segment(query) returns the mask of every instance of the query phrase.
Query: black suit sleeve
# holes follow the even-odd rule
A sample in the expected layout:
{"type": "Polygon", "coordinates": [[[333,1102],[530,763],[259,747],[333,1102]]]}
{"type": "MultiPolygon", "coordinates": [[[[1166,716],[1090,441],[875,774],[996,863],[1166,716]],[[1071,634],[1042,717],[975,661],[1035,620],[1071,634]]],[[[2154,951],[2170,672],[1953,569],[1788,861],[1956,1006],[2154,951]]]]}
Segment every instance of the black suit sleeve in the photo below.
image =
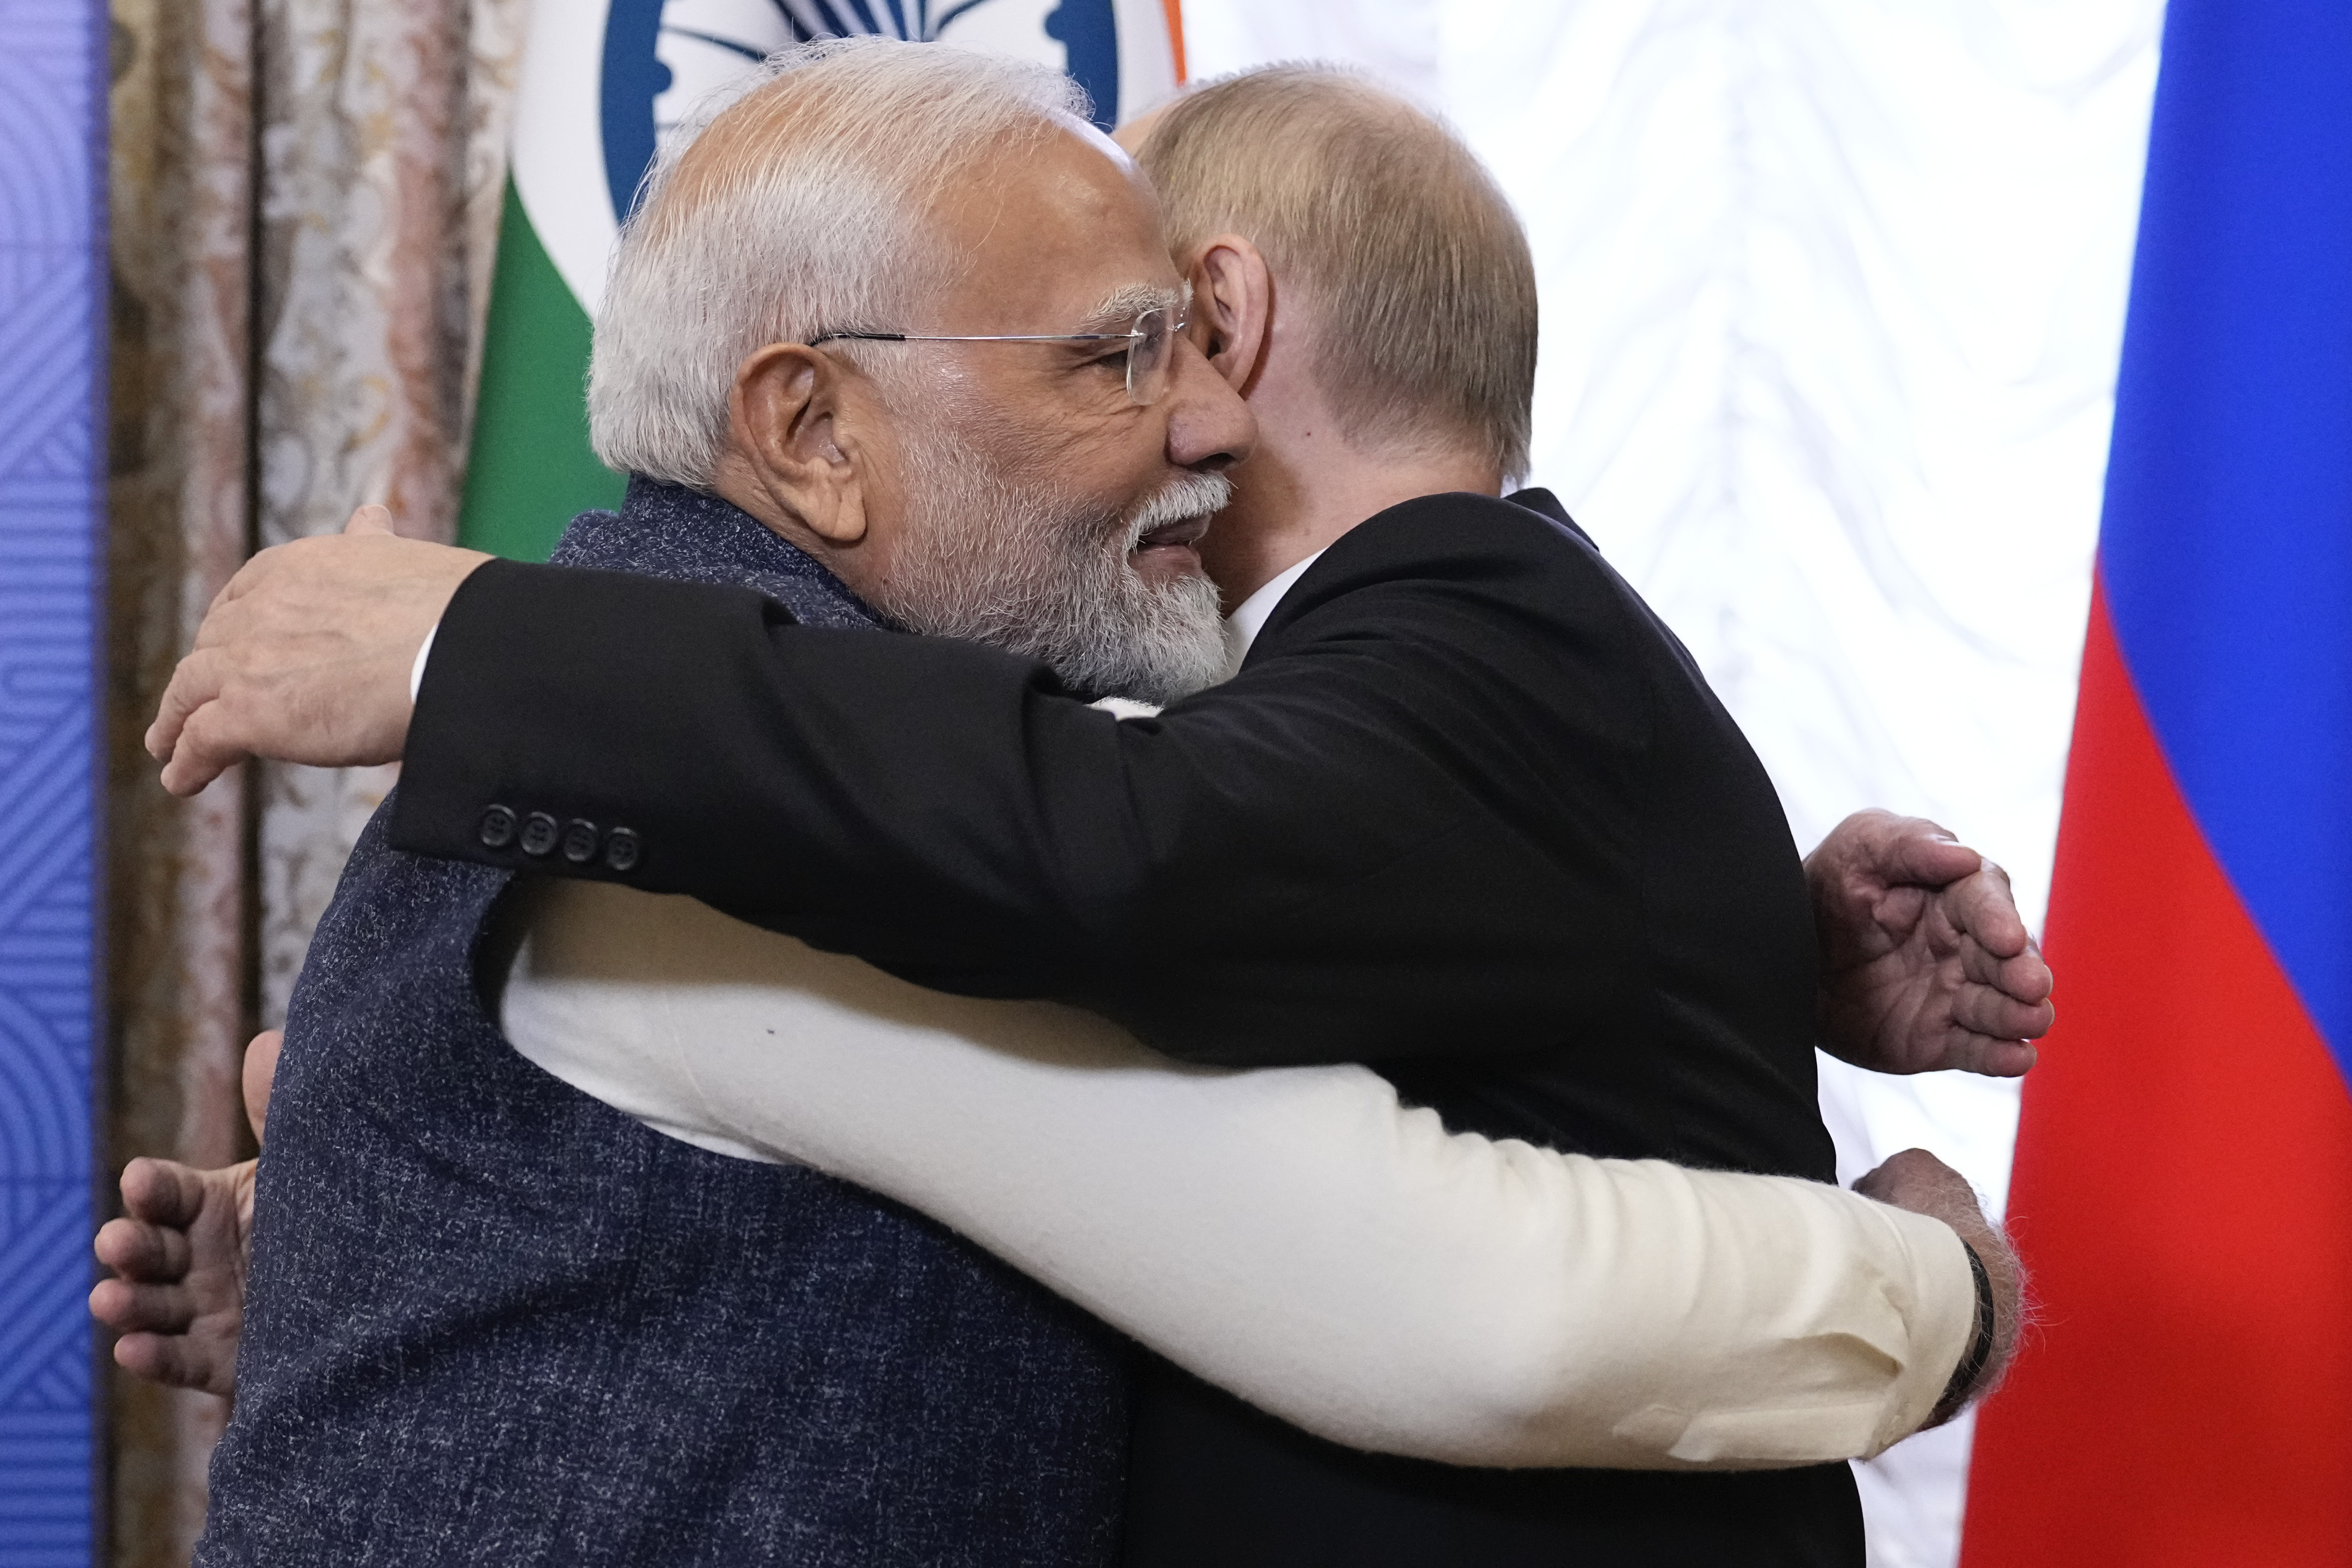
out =
{"type": "Polygon", "coordinates": [[[1622,614],[1601,573],[1559,570],[1573,545],[1550,522],[1486,500],[1465,528],[1458,498],[1434,498],[1383,515],[1344,539],[1292,590],[1242,675],[1151,720],[1119,721],[1066,694],[1040,666],[954,641],[800,626],[751,592],[496,563],[471,576],[444,618],[412,731],[393,836],[407,850],[621,879],[648,890],[689,893],[730,912],[949,990],[1065,998],[1107,1012],[1174,1055],[1242,1065],[1528,1049],[1549,1043],[1565,1005],[1604,1018],[1638,978],[1637,770],[1644,703],[1624,677],[1622,614]],[[499,811],[635,835],[626,870],[512,841],[485,844],[485,816],[499,811]]]}

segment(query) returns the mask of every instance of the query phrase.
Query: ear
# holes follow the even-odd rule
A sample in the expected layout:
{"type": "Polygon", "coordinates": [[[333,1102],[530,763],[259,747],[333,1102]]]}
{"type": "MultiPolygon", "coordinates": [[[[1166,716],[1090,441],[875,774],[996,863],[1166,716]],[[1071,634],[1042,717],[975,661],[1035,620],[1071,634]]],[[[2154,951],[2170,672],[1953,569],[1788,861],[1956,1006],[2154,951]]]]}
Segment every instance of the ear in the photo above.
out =
{"type": "Polygon", "coordinates": [[[1190,270],[1193,287],[1192,335],[1212,364],[1236,391],[1246,395],[1262,363],[1269,332],[1273,302],[1271,276],[1264,258],[1253,242],[1236,234],[1223,234],[1207,242],[1190,270]]]}
{"type": "Polygon", "coordinates": [[[829,543],[845,547],[858,543],[867,532],[867,479],[860,456],[867,400],[860,396],[850,372],[837,360],[806,345],[776,342],[753,353],[740,367],[730,402],[733,444],[758,485],[782,511],[829,543]]]}

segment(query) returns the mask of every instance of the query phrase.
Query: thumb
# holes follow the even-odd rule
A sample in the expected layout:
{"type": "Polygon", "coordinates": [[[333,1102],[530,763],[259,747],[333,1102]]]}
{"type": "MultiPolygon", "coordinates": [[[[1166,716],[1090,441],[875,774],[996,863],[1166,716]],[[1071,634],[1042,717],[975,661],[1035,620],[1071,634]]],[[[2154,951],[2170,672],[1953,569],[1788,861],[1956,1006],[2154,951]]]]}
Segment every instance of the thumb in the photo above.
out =
{"type": "Polygon", "coordinates": [[[1885,847],[1879,868],[1890,885],[1909,884],[1939,889],[1978,873],[1986,863],[1980,855],[1931,825],[1923,825],[1896,837],[1885,847]]]}
{"type": "Polygon", "coordinates": [[[282,1030],[269,1030],[257,1035],[249,1045],[244,1059],[242,1077],[243,1096],[248,1119],[257,1143],[263,1139],[271,1090],[283,1041],[282,1030]]]}
{"type": "Polygon", "coordinates": [[[390,534],[394,532],[393,517],[387,507],[381,504],[370,503],[362,506],[354,511],[342,531],[347,535],[390,534]]]}

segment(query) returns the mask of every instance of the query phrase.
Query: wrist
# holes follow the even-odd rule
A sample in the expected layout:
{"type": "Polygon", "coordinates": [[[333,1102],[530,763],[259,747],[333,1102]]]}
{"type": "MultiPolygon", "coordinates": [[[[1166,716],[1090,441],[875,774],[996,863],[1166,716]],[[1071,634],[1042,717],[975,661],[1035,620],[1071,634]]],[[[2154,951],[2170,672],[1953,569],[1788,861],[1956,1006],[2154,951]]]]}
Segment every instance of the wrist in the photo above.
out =
{"type": "Polygon", "coordinates": [[[1962,1242],[1976,1294],[1972,1334],[1936,1407],[1937,1418],[1949,1418],[1968,1402],[1983,1380],[2000,1336],[1998,1305],[1988,1268],[1977,1248],[1963,1237],[1962,1242]]]}

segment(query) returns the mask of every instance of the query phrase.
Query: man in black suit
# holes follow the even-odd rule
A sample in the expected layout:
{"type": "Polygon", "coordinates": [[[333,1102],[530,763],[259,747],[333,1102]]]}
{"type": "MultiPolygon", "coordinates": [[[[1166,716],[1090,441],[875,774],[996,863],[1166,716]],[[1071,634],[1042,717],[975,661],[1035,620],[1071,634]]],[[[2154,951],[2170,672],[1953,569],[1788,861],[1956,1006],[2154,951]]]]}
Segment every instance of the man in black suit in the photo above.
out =
{"type": "MultiPolygon", "coordinates": [[[[1384,361],[1397,314],[1349,313],[1345,282],[1240,235],[1182,235],[1211,356],[1260,405],[1296,416],[1269,447],[1311,459],[1318,433],[1357,462],[1276,469],[1261,496],[1342,487],[1357,518],[1289,584],[1234,680],[1150,717],[1113,721],[1034,663],[938,639],[846,638],[789,624],[752,595],[453,560],[364,539],[253,574],[176,690],[155,736],[181,788],[239,749],[332,762],[408,751],[398,836],[408,848],[677,889],[946,989],[1066,997],[1108,1015],[1171,1054],[1245,1065],[1368,1058],[1454,1125],[1586,1151],[1829,1179],[1829,1148],[1811,1102],[1819,904],[1846,895],[1838,866],[1808,887],[1769,781],[1678,646],[1545,494],[1494,495],[1523,456],[1534,300],[1523,290],[1526,373],[1428,374],[1439,342],[1473,340],[1497,291],[1394,285],[1440,325],[1384,361]],[[297,671],[279,643],[287,570],[376,584],[377,622],[340,608],[298,635],[364,644],[352,681],[297,671]],[[386,676],[439,623],[414,722],[386,676]],[[1340,339],[1375,352],[1334,377],[1340,339]],[[548,852],[572,838],[595,846],[572,867],[548,852]]],[[[1171,1373],[1146,1398],[1129,1531],[1138,1561],[1841,1562],[1859,1557],[1858,1516],[1843,1467],[1741,1476],[1464,1472],[1355,1455],[1284,1430],[1171,1373]]],[[[758,460],[716,488],[810,534],[854,583],[887,517],[851,376],[819,351],[826,332],[746,361],[735,396],[758,460]]],[[[1853,956],[1903,976],[1906,1000],[1982,1013],[1894,1035],[1942,1067],[2036,1031],[2035,982],[1994,973],[2021,1014],[1950,980],[1955,965],[2035,967],[2021,942],[1935,929],[1952,905],[1919,898],[1888,940],[1853,956]],[[1939,982],[1913,960],[1949,936],[1939,982]]],[[[1326,117],[1319,184],[1433,240],[1441,274],[1460,279],[1460,211],[1344,161],[1350,146],[1447,156],[1396,108],[1338,105],[1326,117]]],[[[1524,245],[1483,177],[1433,184],[1497,214],[1502,270],[1525,269],[1524,245]]],[[[1171,536],[1138,550],[1139,570],[1181,577],[1191,541],[1171,536]]],[[[1214,123],[1213,89],[1156,133],[1181,149],[1187,118],[1214,123]]],[[[1106,442],[1102,422],[1032,439],[1106,442]]],[[[1705,1458],[1712,1435],[1685,1429],[1686,1458],[1705,1458]]],[[[1851,1026],[1831,1042],[1872,1054],[1851,1026]]],[[[1901,1008],[1868,1010],[1867,1035],[1901,1008]]]]}

